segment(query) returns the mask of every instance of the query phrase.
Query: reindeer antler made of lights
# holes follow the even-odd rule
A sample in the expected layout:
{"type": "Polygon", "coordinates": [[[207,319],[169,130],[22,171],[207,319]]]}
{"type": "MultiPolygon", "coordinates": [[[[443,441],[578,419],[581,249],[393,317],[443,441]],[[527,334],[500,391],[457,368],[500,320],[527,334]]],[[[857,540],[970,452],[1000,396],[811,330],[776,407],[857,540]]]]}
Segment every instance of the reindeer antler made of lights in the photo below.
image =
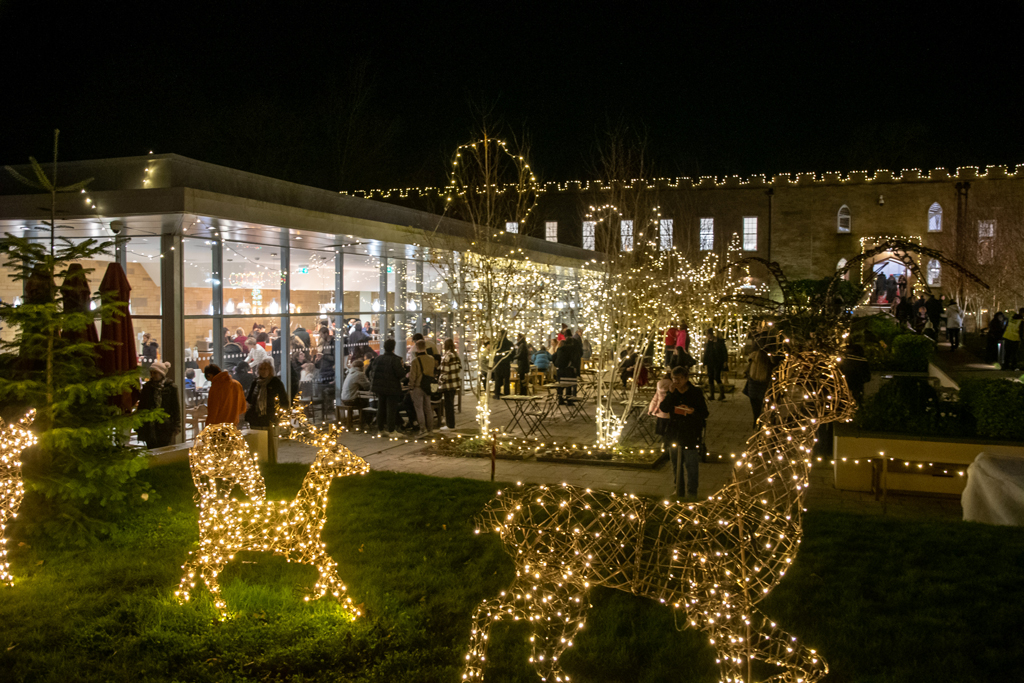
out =
{"type": "Polygon", "coordinates": [[[7,557],[5,529],[9,521],[16,517],[25,492],[22,474],[22,464],[20,458],[23,451],[37,442],[35,435],[28,429],[35,417],[35,410],[31,410],[17,423],[6,425],[0,418],[0,583],[9,586],[13,585],[13,576],[10,572],[7,557]]]}

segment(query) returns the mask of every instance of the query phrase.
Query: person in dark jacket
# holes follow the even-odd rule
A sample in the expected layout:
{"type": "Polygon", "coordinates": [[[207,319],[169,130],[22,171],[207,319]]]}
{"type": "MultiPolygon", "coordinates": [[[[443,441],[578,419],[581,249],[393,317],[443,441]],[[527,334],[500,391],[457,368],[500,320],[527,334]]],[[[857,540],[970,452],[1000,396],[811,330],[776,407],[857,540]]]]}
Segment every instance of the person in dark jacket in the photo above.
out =
{"type": "Polygon", "coordinates": [[[244,418],[251,428],[267,431],[268,443],[268,464],[277,464],[277,439],[276,432],[277,418],[276,409],[280,407],[287,410],[289,406],[288,395],[281,379],[275,375],[274,361],[266,357],[257,368],[257,377],[248,390],[246,399],[248,407],[244,418]]]}
{"type": "Polygon", "coordinates": [[[242,360],[234,366],[232,373],[234,379],[242,385],[243,391],[248,392],[254,380],[254,377],[248,364],[245,360],[242,360]]]}
{"type": "Polygon", "coordinates": [[[859,406],[863,401],[864,387],[871,378],[870,367],[865,354],[864,348],[859,344],[850,344],[843,355],[839,365],[854,398],[859,406]]]}
{"type": "Polygon", "coordinates": [[[993,315],[988,326],[986,340],[986,347],[985,362],[988,364],[995,364],[999,359],[999,345],[1007,326],[1007,321],[1004,315],[1000,310],[993,315]]]}
{"type": "Polygon", "coordinates": [[[395,339],[389,338],[384,343],[384,353],[373,360],[370,367],[370,377],[371,391],[375,393],[378,399],[377,418],[377,430],[389,436],[397,436],[396,427],[399,404],[403,396],[402,381],[406,375],[406,370],[402,359],[394,353],[395,345],[395,339]]]}
{"type": "Polygon", "coordinates": [[[142,388],[138,404],[138,410],[164,409],[168,416],[163,422],[149,421],[138,428],[138,438],[145,443],[148,449],[164,447],[171,444],[175,434],[180,431],[181,413],[177,390],[167,373],[171,364],[158,361],[154,361],[149,367],[150,379],[142,388]]]}
{"type": "Polygon", "coordinates": [[[523,334],[519,334],[517,340],[515,350],[515,356],[517,364],[518,388],[520,395],[527,395],[527,390],[526,377],[530,370],[530,356],[529,347],[523,334]]]}
{"type": "Polygon", "coordinates": [[[721,377],[723,370],[727,369],[728,354],[724,339],[718,337],[714,329],[708,329],[702,360],[707,369],[711,400],[715,400],[715,386],[717,381],[720,392],[720,400],[725,400],[725,389],[721,377]]]}
{"type": "Polygon", "coordinates": [[[940,321],[944,308],[941,302],[929,291],[925,305],[926,313],[929,320],[932,324],[933,328],[937,333],[940,325],[940,321]]]}
{"type": "Polygon", "coordinates": [[[886,303],[892,304],[898,294],[899,287],[896,279],[894,275],[890,274],[886,280],[886,303]]]}
{"type": "MultiPolygon", "coordinates": [[[[575,352],[569,340],[563,340],[558,342],[558,346],[552,359],[552,362],[556,369],[557,377],[558,381],[574,379],[578,376],[575,364],[575,352]]],[[[564,403],[563,391],[567,391],[569,396],[574,395],[572,389],[557,388],[558,403],[564,403]]]]}
{"type": "Polygon", "coordinates": [[[513,344],[507,337],[507,333],[504,329],[499,331],[498,340],[496,346],[492,373],[494,382],[494,397],[500,400],[501,396],[510,394],[511,362],[513,351],[513,344]]]}
{"type": "Polygon", "coordinates": [[[672,370],[672,385],[665,398],[658,407],[660,411],[669,415],[669,422],[665,435],[665,450],[669,451],[672,463],[676,496],[697,497],[702,436],[705,422],[709,414],[707,404],[700,388],[689,383],[689,371],[681,366],[672,370]]]}

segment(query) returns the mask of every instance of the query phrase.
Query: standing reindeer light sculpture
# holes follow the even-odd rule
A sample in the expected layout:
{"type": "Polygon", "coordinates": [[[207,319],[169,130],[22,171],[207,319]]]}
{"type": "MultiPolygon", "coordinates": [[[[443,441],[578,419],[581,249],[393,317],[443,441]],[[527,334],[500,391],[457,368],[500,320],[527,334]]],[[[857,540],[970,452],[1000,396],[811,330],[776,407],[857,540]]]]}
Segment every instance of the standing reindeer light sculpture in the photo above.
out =
{"type": "Polygon", "coordinates": [[[8,426],[0,418],[0,583],[9,586],[13,586],[13,576],[10,572],[7,557],[5,529],[9,521],[17,516],[17,512],[24,496],[24,486],[22,475],[21,453],[37,441],[35,436],[28,428],[35,418],[35,411],[31,410],[18,422],[8,426]]]}
{"type": "Polygon", "coordinates": [[[950,265],[975,284],[987,287],[981,280],[939,252],[891,238],[860,255],[836,273],[824,294],[800,303],[777,263],[751,258],[724,267],[761,263],[777,278],[784,301],[737,294],[723,299],[783,314],[768,325],[787,338],[774,346],[785,358],[773,374],[756,431],[736,465],[733,481],[702,503],[655,502],[627,495],[568,486],[533,486],[500,493],[485,508],[478,531],[498,532],[517,566],[516,578],[510,588],[475,609],[464,679],[481,680],[490,626],[501,619],[527,620],[533,629],[531,661],[544,681],[568,681],[557,660],[584,624],[590,587],[605,586],[656,599],[684,614],[689,625],[706,633],[718,652],[723,682],[751,681],[753,659],[764,661],[782,668],[770,681],[777,683],[814,683],[829,671],[823,657],[798,642],[756,607],[781,580],[795,557],[802,535],[802,499],[808,483],[815,432],[823,423],[852,420],[855,404],[838,366],[838,350],[847,337],[851,304],[838,297],[839,284],[852,265],[859,266],[883,252],[896,253],[916,273],[921,274],[911,254],[918,253],[950,265]]]}
{"type": "Polygon", "coordinates": [[[765,660],[784,669],[771,681],[814,682],[828,671],[824,659],[778,627],[755,606],[776,586],[789,568],[800,544],[803,493],[807,486],[815,430],[821,423],[852,418],[852,397],[833,357],[818,351],[789,354],[776,371],[758,427],[737,465],[735,479],[703,503],[657,502],[626,495],[569,486],[531,486],[497,494],[482,513],[481,530],[498,532],[517,566],[516,578],[510,588],[475,609],[464,680],[481,680],[490,626],[506,618],[527,620],[532,627],[533,665],[543,681],[568,681],[558,662],[584,624],[589,590],[594,586],[610,587],[655,599],[681,612],[690,626],[705,632],[718,652],[724,682],[749,681],[751,659],[765,660]]]}
{"type": "MultiPolygon", "coordinates": [[[[202,496],[200,500],[200,545],[183,568],[184,574],[175,595],[181,603],[189,601],[199,579],[206,585],[222,618],[226,617],[226,605],[220,593],[218,575],[240,550],[271,552],[285,557],[287,561],[313,565],[320,573],[311,599],[318,599],[329,593],[354,615],[359,615],[336,571],[337,564],[327,553],[321,535],[327,516],[328,488],[335,477],[366,473],[369,469],[367,462],[336,441],[340,431],[333,426],[315,437],[307,430],[306,441],[317,448],[317,455],[295,499],[290,501],[249,500],[241,501],[217,495],[202,496]]],[[[231,439],[218,441],[224,449],[236,447],[231,439]]]]}

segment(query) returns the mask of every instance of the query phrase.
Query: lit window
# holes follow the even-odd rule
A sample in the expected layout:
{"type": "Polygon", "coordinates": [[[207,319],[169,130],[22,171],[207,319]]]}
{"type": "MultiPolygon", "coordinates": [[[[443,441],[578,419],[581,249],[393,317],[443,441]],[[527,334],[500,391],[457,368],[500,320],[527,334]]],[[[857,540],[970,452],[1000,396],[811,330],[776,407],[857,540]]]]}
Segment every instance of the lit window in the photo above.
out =
{"type": "Polygon", "coordinates": [[[633,220],[620,220],[621,246],[622,251],[632,251],[633,247],[633,220]]]}
{"type": "Polygon", "coordinates": [[[506,222],[505,226],[506,232],[511,233],[519,233],[519,222],[506,222]]]}
{"type": "Polygon", "coordinates": [[[701,251],[709,251],[714,249],[714,218],[700,218],[700,241],[699,246],[701,251]]]}
{"type": "Polygon", "coordinates": [[[673,219],[661,219],[659,224],[660,230],[660,246],[661,250],[666,251],[672,249],[674,242],[673,219]]]}
{"type": "Polygon", "coordinates": [[[988,264],[994,262],[996,227],[996,221],[991,219],[989,220],[979,220],[977,224],[978,226],[978,241],[979,247],[978,262],[981,264],[988,264]]]}
{"type": "Polygon", "coordinates": [[[545,224],[545,237],[548,242],[558,242],[558,223],[555,221],[547,221],[545,224]]]}
{"type": "Polygon", "coordinates": [[[595,239],[596,221],[583,221],[583,249],[595,250],[595,239]]]}
{"type": "Polygon", "coordinates": [[[757,251],[758,241],[758,236],[757,231],[758,225],[758,221],[757,217],[743,217],[743,251],[757,251]]]}
{"type": "Polygon", "coordinates": [[[928,214],[928,232],[942,232],[942,210],[939,204],[936,202],[929,207],[928,214]]]}
{"type": "Polygon", "coordinates": [[[838,214],[837,229],[838,233],[851,233],[851,213],[849,209],[845,204],[839,210],[838,214]]]}
{"type": "Polygon", "coordinates": [[[929,286],[937,286],[941,285],[941,263],[936,259],[929,259],[927,266],[927,277],[929,286]]]}

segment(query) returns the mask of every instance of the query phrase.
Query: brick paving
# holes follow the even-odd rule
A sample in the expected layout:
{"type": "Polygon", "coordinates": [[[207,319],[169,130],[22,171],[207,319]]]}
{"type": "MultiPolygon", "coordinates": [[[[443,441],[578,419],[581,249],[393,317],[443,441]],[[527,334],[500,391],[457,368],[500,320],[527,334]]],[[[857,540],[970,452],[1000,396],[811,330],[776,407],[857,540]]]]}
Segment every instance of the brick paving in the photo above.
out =
{"type": "MultiPolygon", "coordinates": [[[[564,483],[658,498],[673,492],[671,464],[666,462],[651,470],[607,466],[548,463],[529,458],[525,460],[497,460],[495,478],[497,482],[564,483]]],[[[490,460],[486,458],[457,458],[432,454],[429,442],[379,439],[366,433],[354,432],[341,439],[345,445],[367,460],[374,469],[413,473],[442,477],[460,477],[479,480],[490,480],[490,460]]],[[[706,437],[711,461],[700,465],[698,496],[704,497],[719,489],[731,476],[730,457],[742,452],[752,430],[752,416],[749,400],[740,391],[742,381],[726,400],[709,402],[710,414],[706,437]]],[[[837,490],[833,484],[833,472],[826,459],[813,467],[806,502],[808,511],[824,510],[883,515],[883,506],[872,494],[837,490]]],[[[963,518],[959,499],[928,496],[888,495],[885,513],[893,516],[952,520],[963,518]]],[[[593,417],[587,422],[580,418],[569,421],[551,419],[547,423],[557,443],[593,443],[595,438],[593,417]]],[[[279,447],[279,462],[312,462],[315,453],[312,448],[283,440],[279,447]]],[[[475,428],[476,403],[471,394],[465,394],[462,413],[457,415],[456,430],[475,428]]],[[[510,412],[503,406],[495,406],[492,424],[505,425],[510,412]]],[[[588,414],[594,414],[592,403],[588,414]]]]}

